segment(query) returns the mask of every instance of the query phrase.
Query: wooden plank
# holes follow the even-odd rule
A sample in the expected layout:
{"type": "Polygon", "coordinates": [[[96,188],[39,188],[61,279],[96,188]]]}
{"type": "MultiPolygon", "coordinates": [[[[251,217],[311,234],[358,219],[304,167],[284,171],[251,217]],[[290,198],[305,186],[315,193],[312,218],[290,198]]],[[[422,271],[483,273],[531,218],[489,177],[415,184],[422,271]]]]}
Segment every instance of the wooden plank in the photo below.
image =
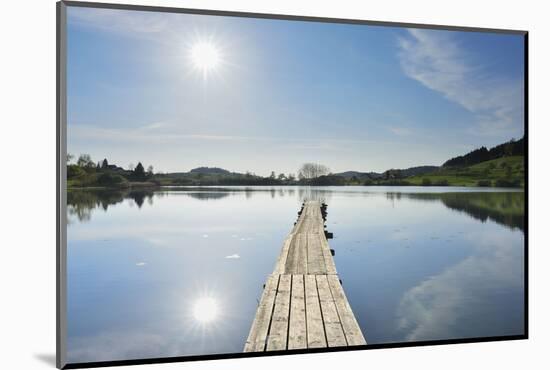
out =
{"type": "Polygon", "coordinates": [[[287,260],[285,266],[284,273],[289,274],[302,274],[307,273],[307,267],[306,234],[300,233],[294,235],[290,244],[287,260]]]}
{"type": "Polygon", "coordinates": [[[335,265],[334,260],[330,251],[330,247],[324,235],[324,234],[320,235],[319,236],[321,243],[321,248],[325,264],[326,273],[329,274],[337,274],[337,271],[335,265]]]}
{"type": "Polygon", "coordinates": [[[304,278],[306,300],[305,298],[306,306],[306,319],[307,341],[308,348],[314,348],[327,347],[325,333],[317,288],[316,280],[314,275],[305,275],[304,278]]]}
{"type": "Polygon", "coordinates": [[[279,275],[270,275],[267,280],[259,305],[257,309],[255,318],[252,325],[249,335],[244,348],[244,352],[264,351],[268,332],[273,311],[276,294],[279,281],[279,275]]]}
{"type": "Polygon", "coordinates": [[[290,234],[285,240],[283,244],[283,246],[274,269],[273,274],[282,274],[285,272],[285,268],[291,243],[294,236],[294,234],[290,234]]]}
{"type": "Polygon", "coordinates": [[[287,342],[288,328],[290,309],[291,276],[291,275],[280,275],[279,285],[277,291],[274,310],[272,316],[271,324],[267,338],[267,342],[266,351],[283,350],[287,349],[287,342]]]}
{"type": "Polygon", "coordinates": [[[320,239],[318,234],[307,234],[307,255],[308,259],[307,264],[308,274],[325,274],[327,271],[325,265],[324,257],[322,251],[322,247],[320,239]]]}
{"type": "Polygon", "coordinates": [[[297,259],[296,270],[291,273],[300,274],[307,274],[307,268],[308,270],[307,261],[307,234],[301,234],[296,235],[296,243],[295,247],[297,250],[297,259]]]}
{"type": "Polygon", "coordinates": [[[304,275],[295,274],[297,275],[292,275],[292,280],[291,303],[290,314],[288,344],[288,349],[300,349],[307,348],[306,314],[305,306],[304,275]]]}
{"type": "Polygon", "coordinates": [[[296,248],[297,240],[297,236],[301,234],[294,234],[291,240],[289,248],[288,256],[285,264],[284,273],[289,273],[289,274],[293,273],[297,270],[298,262],[298,249],[296,248]]]}
{"type": "Polygon", "coordinates": [[[329,284],[336,306],[348,345],[352,346],[355,345],[363,345],[367,344],[350,306],[340,282],[338,276],[334,275],[327,276],[329,284]]]}
{"type": "Polygon", "coordinates": [[[343,330],[335,303],[333,299],[326,275],[317,275],[316,277],[323,320],[327,339],[327,343],[329,347],[347,346],[347,342],[343,330]]]}
{"type": "Polygon", "coordinates": [[[292,233],[296,233],[298,231],[302,224],[304,219],[303,215],[303,211],[302,214],[297,220],[296,223],[293,228],[292,231],[292,233]]]}

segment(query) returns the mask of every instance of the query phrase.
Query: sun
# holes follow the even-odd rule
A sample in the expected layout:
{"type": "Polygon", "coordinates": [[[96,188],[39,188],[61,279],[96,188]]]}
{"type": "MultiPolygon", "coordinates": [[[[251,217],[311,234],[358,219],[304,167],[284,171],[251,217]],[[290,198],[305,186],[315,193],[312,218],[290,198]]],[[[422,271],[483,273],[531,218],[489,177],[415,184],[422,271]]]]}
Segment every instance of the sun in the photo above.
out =
{"type": "Polygon", "coordinates": [[[211,71],[215,70],[219,66],[221,59],[220,53],[218,47],[214,43],[210,42],[201,41],[194,44],[191,48],[191,60],[194,67],[198,70],[202,72],[205,76],[211,71]]]}
{"type": "Polygon", "coordinates": [[[193,315],[195,319],[201,323],[205,324],[210,322],[214,320],[218,317],[219,309],[218,302],[214,298],[208,297],[203,297],[198,299],[195,303],[193,307],[193,315]]]}

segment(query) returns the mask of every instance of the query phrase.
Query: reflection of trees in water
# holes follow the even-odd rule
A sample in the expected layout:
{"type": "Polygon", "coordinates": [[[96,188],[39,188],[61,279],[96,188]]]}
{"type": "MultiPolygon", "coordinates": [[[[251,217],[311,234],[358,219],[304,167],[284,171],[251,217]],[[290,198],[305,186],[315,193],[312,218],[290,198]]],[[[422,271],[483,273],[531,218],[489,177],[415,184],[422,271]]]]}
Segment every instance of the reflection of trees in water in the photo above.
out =
{"type": "Polygon", "coordinates": [[[226,197],[230,195],[230,193],[228,192],[213,192],[199,191],[197,192],[181,193],[186,195],[195,199],[204,200],[212,200],[221,199],[226,197]]]}
{"type": "MultiPolygon", "coordinates": [[[[414,193],[402,194],[408,198],[429,201],[440,201],[449,208],[466,213],[472,217],[483,222],[489,219],[512,229],[517,228],[524,231],[524,192],[481,192],[477,193],[467,192],[459,193],[414,193]]],[[[388,193],[388,199],[399,199],[400,195],[395,195],[398,193],[388,193]]]]}
{"type": "MultiPolygon", "coordinates": [[[[254,193],[268,192],[272,198],[289,196],[293,197],[297,194],[299,201],[314,200],[328,203],[334,189],[311,187],[284,187],[248,188],[242,188],[173,188],[124,190],[106,189],[71,190],[67,192],[67,214],[76,218],[82,222],[90,221],[93,209],[100,208],[106,211],[110,206],[127,200],[131,206],[137,205],[140,209],[146,200],[151,207],[155,198],[162,198],[170,194],[184,195],[199,200],[220,200],[232,194],[243,194],[248,200],[254,193]]],[[[440,201],[447,207],[467,214],[474,218],[483,222],[489,219],[503,225],[524,231],[524,192],[475,192],[437,193],[411,193],[389,192],[385,194],[387,200],[398,201],[404,197],[410,199],[425,201],[440,201]]],[[[358,193],[357,196],[365,196],[366,193],[358,193]]],[[[354,196],[353,192],[347,195],[354,196]]]]}
{"type": "Polygon", "coordinates": [[[67,193],[67,210],[68,216],[75,216],[81,222],[89,221],[93,210],[99,208],[107,211],[109,206],[122,202],[127,198],[132,206],[136,204],[140,209],[146,199],[151,206],[153,202],[153,191],[149,190],[129,190],[107,189],[89,189],[87,190],[69,190],[67,193]]]}
{"type": "Polygon", "coordinates": [[[317,201],[326,202],[330,199],[332,194],[332,190],[313,187],[299,187],[298,190],[298,196],[300,200],[305,201],[317,201]]]}
{"type": "Polygon", "coordinates": [[[109,205],[121,202],[124,198],[123,191],[103,190],[88,190],[84,191],[80,190],[74,191],[72,190],[67,192],[67,209],[68,215],[77,217],[79,221],[90,221],[92,209],[99,208],[104,210],[108,209],[109,205]]]}
{"type": "Polygon", "coordinates": [[[327,201],[331,195],[331,190],[312,187],[275,187],[253,188],[248,187],[232,188],[196,187],[192,188],[180,187],[181,188],[175,187],[171,188],[143,189],[91,189],[69,190],[67,193],[67,215],[75,217],[81,222],[90,221],[93,209],[102,209],[107,211],[108,207],[122,202],[127,201],[129,206],[141,208],[147,200],[148,205],[152,206],[154,202],[154,198],[161,198],[169,195],[183,195],[199,200],[217,200],[225,198],[232,194],[243,194],[248,200],[256,193],[268,193],[271,198],[282,197],[293,197],[297,194],[300,200],[314,200],[327,201]]]}
{"type": "Polygon", "coordinates": [[[400,200],[403,194],[404,193],[395,192],[397,193],[386,193],[386,198],[389,200],[400,200]]]}

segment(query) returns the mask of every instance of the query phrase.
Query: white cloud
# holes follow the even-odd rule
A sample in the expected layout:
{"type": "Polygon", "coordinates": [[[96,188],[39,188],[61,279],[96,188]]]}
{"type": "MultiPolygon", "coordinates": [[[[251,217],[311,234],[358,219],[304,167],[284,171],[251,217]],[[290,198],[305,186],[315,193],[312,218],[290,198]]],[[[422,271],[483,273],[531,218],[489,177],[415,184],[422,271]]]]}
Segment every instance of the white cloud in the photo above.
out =
{"type": "Polygon", "coordinates": [[[475,125],[467,129],[470,133],[482,135],[503,136],[523,134],[523,81],[519,79],[495,77],[491,70],[478,61],[464,49],[452,35],[451,31],[440,31],[413,29],[408,29],[409,36],[399,39],[400,57],[401,66],[406,75],[427,87],[442,94],[447,99],[458,104],[475,115],[475,125]]]}
{"type": "Polygon", "coordinates": [[[145,266],[147,264],[144,262],[140,262],[136,263],[136,266],[141,267],[141,266],[145,266]]]}
{"type": "Polygon", "coordinates": [[[226,259],[239,259],[240,257],[240,255],[238,254],[233,254],[231,255],[225,256],[226,259]]]}
{"type": "MultiPolygon", "coordinates": [[[[496,235],[489,237],[477,234],[475,239],[482,244],[474,253],[459,263],[448,268],[439,274],[428,278],[409,290],[402,296],[397,312],[400,318],[398,330],[403,331],[408,341],[447,339],[459,337],[467,337],[520,334],[518,327],[522,325],[517,321],[513,321],[501,307],[502,301],[495,297],[510,292],[521,295],[523,290],[523,257],[521,240],[516,239],[520,233],[514,233],[515,237],[496,235]],[[486,316],[492,316],[491,320],[485,323],[486,316]]],[[[513,302],[522,307],[522,301],[513,302]]],[[[509,309],[518,309],[518,305],[509,309]]]]}
{"type": "Polygon", "coordinates": [[[68,126],[68,134],[71,140],[83,140],[87,141],[94,140],[102,142],[108,141],[108,142],[131,143],[157,143],[178,142],[185,139],[194,140],[227,141],[249,140],[258,138],[229,135],[215,135],[195,133],[184,133],[177,129],[174,125],[161,122],[134,128],[105,128],[89,125],[85,125],[81,124],[68,126]]]}
{"type": "Polygon", "coordinates": [[[101,31],[122,34],[126,36],[142,38],[145,37],[155,37],[160,33],[164,33],[168,32],[175,33],[182,27],[182,15],[165,13],[140,11],[134,11],[111,9],[75,8],[69,7],[68,18],[69,25],[76,25],[81,27],[97,29],[101,31]]]}
{"type": "Polygon", "coordinates": [[[398,136],[407,136],[412,134],[411,130],[405,127],[389,127],[388,129],[394,134],[398,136]]]}
{"type": "MultiPolygon", "coordinates": [[[[126,143],[178,143],[182,140],[221,141],[250,141],[274,142],[280,145],[286,143],[294,148],[301,149],[344,150],[350,150],[347,146],[354,144],[394,144],[394,142],[371,139],[339,138],[301,138],[269,136],[249,136],[218,134],[214,135],[187,131],[184,124],[168,122],[155,122],[132,128],[118,128],[102,127],[81,123],[68,125],[68,131],[69,141],[80,140],[87,142],[92,141],[126,143]]],[[[394,128],[403,135],[409,132],[407,128],[394,128]]]]}

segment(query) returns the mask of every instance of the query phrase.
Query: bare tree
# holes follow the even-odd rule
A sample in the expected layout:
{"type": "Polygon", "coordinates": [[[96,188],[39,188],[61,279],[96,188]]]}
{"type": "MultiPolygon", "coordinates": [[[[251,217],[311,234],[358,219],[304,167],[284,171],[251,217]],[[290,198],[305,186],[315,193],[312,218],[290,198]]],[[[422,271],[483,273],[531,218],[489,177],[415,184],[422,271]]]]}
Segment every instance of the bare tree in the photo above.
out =
{"type": "Polygon", "coordinates": [[[134,171],[134,167],[135,167],[133,163],[130,163],[128,166],[128,170],[130,171],[134,171]]]}
{"type": "Polygon", "coordinates": [[[321,176],[329,174],[330,170],[328,167],[321,164],[313,163],[304,163],[298,172],[298,179],[312,179],[321,176]]]}
{"type": "Polygon", "coordinates": [[[147,174],[149,175],[153,175],[153,166],[151,165],[149,165],[147,169],[147,174]]]}
{"type": "Polygon", "coordinates": [[[78,159],[77,161],[77,165],[80,167],[85,167],[90,168],[95,167],[96,164],[92,161],[91,156],[88,154],[81,154],[78,159]]]}

